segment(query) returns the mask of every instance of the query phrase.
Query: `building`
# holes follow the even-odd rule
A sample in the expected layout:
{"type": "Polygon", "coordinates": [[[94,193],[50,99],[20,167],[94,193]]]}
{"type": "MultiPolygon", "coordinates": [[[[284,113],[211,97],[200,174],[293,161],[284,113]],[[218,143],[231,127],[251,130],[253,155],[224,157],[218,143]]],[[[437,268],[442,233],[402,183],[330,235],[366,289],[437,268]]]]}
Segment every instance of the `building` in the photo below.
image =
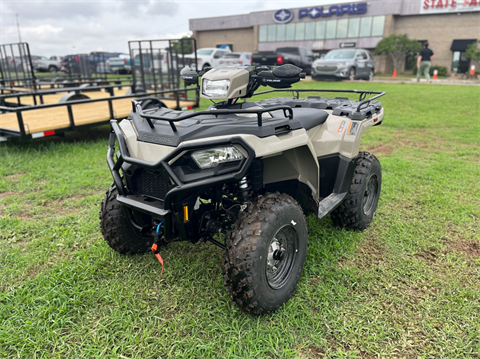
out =
{"type": "MultiPolygon", "coordinates": [[[[197,41],[197,48],[228,45],[235,51],[259,52],[274,51],[277,47],[290,46],[302,46],[307,47],[318,53],[324,53],[330,50],[345,47],[354,47],[365,48],[373,51],[380,40],[392,34],[406,34],[412,39],[429,42],[431,48],[435,53],[434,65],[443,65],[451,72],[467,72],[471,62],[465,58],[465,51],[468,45],[480,38],[480,0],[370,0],[366,2],[357,2],[298,8],[253,12],[241,15],[195,19],[190,19],[189,27],[197,41]]],[[[386,56],[375,57],[378,72],[392,72],[392,64],[386,56]]],[[[415,63],[413,59],[405,59],[405,70],[412,70],[415,63]]]]}

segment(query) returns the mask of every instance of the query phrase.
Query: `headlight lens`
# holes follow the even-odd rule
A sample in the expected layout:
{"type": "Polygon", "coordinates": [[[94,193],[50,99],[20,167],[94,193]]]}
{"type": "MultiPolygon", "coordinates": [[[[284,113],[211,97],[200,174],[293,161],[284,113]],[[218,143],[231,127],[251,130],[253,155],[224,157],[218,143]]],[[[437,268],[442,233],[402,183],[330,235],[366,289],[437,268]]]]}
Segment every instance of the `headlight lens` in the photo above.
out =
{"type": "Polygon", "coordinates": [[[222,80],[212,81],[205,79],[202,82],[202,93],[207,96],[212,97],[226,97],[227,95],[230,83],[230,80],[222,80]]]}
{"type": "Polygon", "coordinates": [[[236,148],[232,146],[223,146],[219,147],[211,148],[209,149],[196,151],[192,153],[192,157],[198,166],[203,169],[214,167],[221,163],[230,162],[240,160],[244,158],[241,152],[236,148]]]}

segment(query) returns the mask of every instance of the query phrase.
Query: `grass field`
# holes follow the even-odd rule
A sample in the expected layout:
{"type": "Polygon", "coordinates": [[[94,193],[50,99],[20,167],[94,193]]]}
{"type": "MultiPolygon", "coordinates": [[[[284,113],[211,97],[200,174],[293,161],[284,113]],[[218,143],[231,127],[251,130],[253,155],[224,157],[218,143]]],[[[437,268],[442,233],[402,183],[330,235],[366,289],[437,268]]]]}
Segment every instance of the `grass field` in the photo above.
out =
{"type": "Polygon", "coordinates": [[[370,228],[363,232],[349,232],[335,228],[329,218],[320,222],[309,216],[309,241],[306,265],[298,289],[289,302],[273,315],[254,317],[240,312],[227,297],[221,273],[222,250],[210,244],[173,243],[162,250],[166,270],[160,275],[160,265],[152,254],[130,257],[120,255],[110,249],[100,235],[98,216],[99,205],[106,189],[112,181],[105,162],[108,131],[106,127],[37,142],[0,144],[0,358],[375,358],[379,357],[436,358],[480,358],[480,170],[479,87],[392,84],[344,83],[304,83],[300,86],[383,90],[388,93],[382,100],[386,113],[383,125],[369,129],[360,148],[378,155],[383,168],[382,193],[377,214],[370,228]]]}

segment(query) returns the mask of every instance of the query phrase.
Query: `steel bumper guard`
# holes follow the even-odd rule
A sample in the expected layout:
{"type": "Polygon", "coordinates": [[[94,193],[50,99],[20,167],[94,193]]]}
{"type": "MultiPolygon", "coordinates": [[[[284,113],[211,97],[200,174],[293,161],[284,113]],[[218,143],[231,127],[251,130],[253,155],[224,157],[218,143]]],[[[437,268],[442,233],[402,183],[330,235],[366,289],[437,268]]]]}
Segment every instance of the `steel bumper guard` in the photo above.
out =
{"type": "MultiPolygon", "coordinates": [[[[174,236],[172,228],[173,214],[173,201],[175,197],[183,195],[189,192],[197,192],[213,186],[229,182],[238,181],[246,175],[255,156],[255,150],[244,140],[239,136],[224,139],[208,140],[191,144],[183,144],[173,149],[173,151],[158,162],[154,163],[130,157],[122,132],[116,120],[110,120],[112,130],[109,139],[109,147],[107,153],[107,162],[113,178],[114,183],[118,191],[117,201],[124,206],[136,211],[144,212],[164,222],[165,240],[171,240],[174,236]],[[211,177],[190,183],[182,183],[168,163],[182,152],[209,148],[225,144],[230,145],[240,145],[247,153],[247,157],[243,159],[239,165],[229,173],[220,173],[211,177]],[[175,187],[168,191],[163,201],[139,195],[132,194],[125,186],[119,171],[124,162],[150,170],[164,171],[171,179],[175,183],[175,187]],[[119,150],[117,154],[117,161],[115,161],[115,140],[118,141],[119,150]]],[[[137,229],[142,230],[133,220],[128,212],[127,217],[137,229]]]]}

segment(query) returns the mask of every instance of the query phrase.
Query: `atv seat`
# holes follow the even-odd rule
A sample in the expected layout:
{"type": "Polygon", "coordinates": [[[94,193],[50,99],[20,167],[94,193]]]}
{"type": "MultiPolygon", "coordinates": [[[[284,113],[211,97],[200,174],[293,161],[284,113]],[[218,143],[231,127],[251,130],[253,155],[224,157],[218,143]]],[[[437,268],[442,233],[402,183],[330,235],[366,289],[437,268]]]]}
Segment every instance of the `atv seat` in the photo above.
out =
{"type": "MultiPolygon", "coordinates": [[[[293,108],[293,118],[299,121],[302,127],[306,130],[308,130],[324,123],[327,119],[329,115],[327,112],[319,109],[311,108],[293,108]]],[[[278,111],[271,112],[273,117],[280,117],[284,118],[283,111],[278,111]]]]}

